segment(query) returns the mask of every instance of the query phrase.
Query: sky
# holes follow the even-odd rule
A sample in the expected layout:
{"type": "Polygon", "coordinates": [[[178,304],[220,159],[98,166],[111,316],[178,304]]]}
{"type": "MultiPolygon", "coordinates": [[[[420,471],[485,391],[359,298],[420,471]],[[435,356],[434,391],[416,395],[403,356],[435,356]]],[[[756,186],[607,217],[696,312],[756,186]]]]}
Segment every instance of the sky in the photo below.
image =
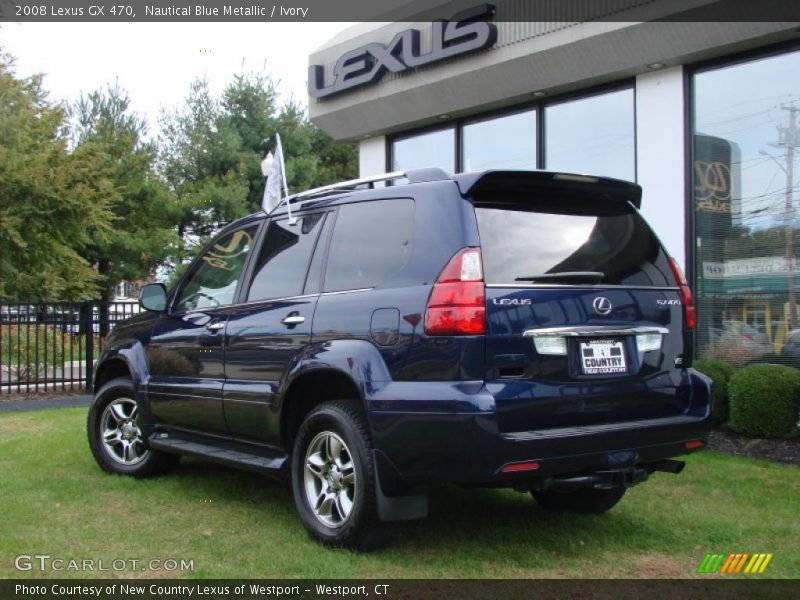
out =
{"type": "Polygon", "coordinates": [[[0,47],[15,57],[18,76],[45,73],[44,88],[50,91],[49,99],[73,101],[81,95],[116,81],[129,92],[133,109],[148,120],[152,135],[155,131],[160,108],[173,108],[180,103],[188,91],[190,82],[200,76],[207,76],[214,94],[220,92],[236,72],[248,71],[269,72],[278,83],[281,100],[295,99],[307,105],[306,81],[309,54],[351,24],[343,23],[74,23],[28,23],[4,23],[0,28],[0,47]]]}

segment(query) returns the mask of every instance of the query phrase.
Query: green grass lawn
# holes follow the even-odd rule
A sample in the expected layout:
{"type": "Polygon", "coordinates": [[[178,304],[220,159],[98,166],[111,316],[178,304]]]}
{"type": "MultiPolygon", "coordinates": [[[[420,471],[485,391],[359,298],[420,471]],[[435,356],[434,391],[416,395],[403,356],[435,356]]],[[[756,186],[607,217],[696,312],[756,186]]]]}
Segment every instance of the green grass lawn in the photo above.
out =
{"type": "MultiPolygon", "coordinates": [[[[371,554],[328,549],[309,540],[296,516],[289,489],[257,475],[185,459],[170,476],[144,481],[106,474],[96,466],[85,440],[85,409],[62,409],[0,415],[0,577],[45,576],[39,572],[18,572],[12,565],[17,554],[49,554],[54,557],[116,559],[182,558],[195,560],[193,577],[305,577],[309,578],[414,577],[692,577],[705,552],[774,552],[774,557],[763,577],[796,577],[800,571],[800,468],[704,452],[690,457],[682,475],[655,474],[650,481],[629,491],[619,506],[603,516],[553,515],[538,509],[529,495],[508,491],[443,488],[431,497],[431,514],[427,519],[398,526],[391,547],[371,554]]],[[[73,572],[50,573],[59,577],[80,576],[73,572]]],[[[158,575],[127,572],[126,577],[158,575]]]]}

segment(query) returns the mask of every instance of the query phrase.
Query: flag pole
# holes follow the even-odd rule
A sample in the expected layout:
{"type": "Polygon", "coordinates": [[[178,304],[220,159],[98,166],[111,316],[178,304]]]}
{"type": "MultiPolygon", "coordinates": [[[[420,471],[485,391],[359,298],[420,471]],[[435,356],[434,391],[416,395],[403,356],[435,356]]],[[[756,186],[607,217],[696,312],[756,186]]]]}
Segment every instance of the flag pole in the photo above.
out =
{"type": "Polygon", "coordinates": [[[279,151],[279,156],[280,164],[281,168],[284,192],[287,197],[289,195],[287,182],[286,175],[284,159],[281,140],[279,133],[276,132],[277,144],[279,151]]]}
{"type": "Polygon", "coordinates": [[[280,164],[281,176],[285,197],[287,198],[286,202],[288,218],[287,224],[294,225],[297,220],[292,214],[289,198],[288,186],[281,140],[280,135],[277,131],[276,134],[277,146],[276,150],[280,164]]]}
{"type": "Polygon", "coordinates": [[[274,162],[274,158],[271,152],[268,149],[266,154],[260,165],[263,177],[264,177],[264,189],[262,197],[262,209],[265,214],[269,215],[270,211],[268,189],[269,174],[271,173],[272,167],[274,162]]]}

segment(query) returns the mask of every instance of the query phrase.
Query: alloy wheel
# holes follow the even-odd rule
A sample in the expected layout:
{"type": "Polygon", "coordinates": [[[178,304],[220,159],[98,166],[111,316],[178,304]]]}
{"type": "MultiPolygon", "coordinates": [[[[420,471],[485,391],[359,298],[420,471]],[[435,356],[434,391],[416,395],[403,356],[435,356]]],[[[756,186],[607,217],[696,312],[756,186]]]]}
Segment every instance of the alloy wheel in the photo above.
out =
{"type": "Polygon", "coordinates": [[[141,432],[137,422],[138,406],[133,399],[122,397],[114,400],[107,405],[102,414],[100,426],[104,452],[114,461],[125,466],[132,466],[140,463],[146,458],[149,452],[144,443],[141,432]]]}
{"type": "Polygon", "coordinates": [[[325,525],[332,528],[342,527],[352,514],[357,491],[357,477],[351,452],[340,436],[330,431],[324,431],[317,434],[308,445],[305,458],[304,475],[304,486],[308,504],[316,518],[325,525]]]}

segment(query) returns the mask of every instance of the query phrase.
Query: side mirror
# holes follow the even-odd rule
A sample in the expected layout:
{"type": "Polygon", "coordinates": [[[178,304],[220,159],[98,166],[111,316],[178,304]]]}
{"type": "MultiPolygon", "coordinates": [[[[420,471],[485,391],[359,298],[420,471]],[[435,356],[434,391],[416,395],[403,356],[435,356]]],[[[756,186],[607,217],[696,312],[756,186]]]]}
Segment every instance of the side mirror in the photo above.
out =
{"type": "Polygon", "coordinates": [[[165,286],[160,283],[153,283],[144,286],[141,290],[139,296],[139,304],[146,310],[156,312],[166,312],[167,294],[165,286]]]}

